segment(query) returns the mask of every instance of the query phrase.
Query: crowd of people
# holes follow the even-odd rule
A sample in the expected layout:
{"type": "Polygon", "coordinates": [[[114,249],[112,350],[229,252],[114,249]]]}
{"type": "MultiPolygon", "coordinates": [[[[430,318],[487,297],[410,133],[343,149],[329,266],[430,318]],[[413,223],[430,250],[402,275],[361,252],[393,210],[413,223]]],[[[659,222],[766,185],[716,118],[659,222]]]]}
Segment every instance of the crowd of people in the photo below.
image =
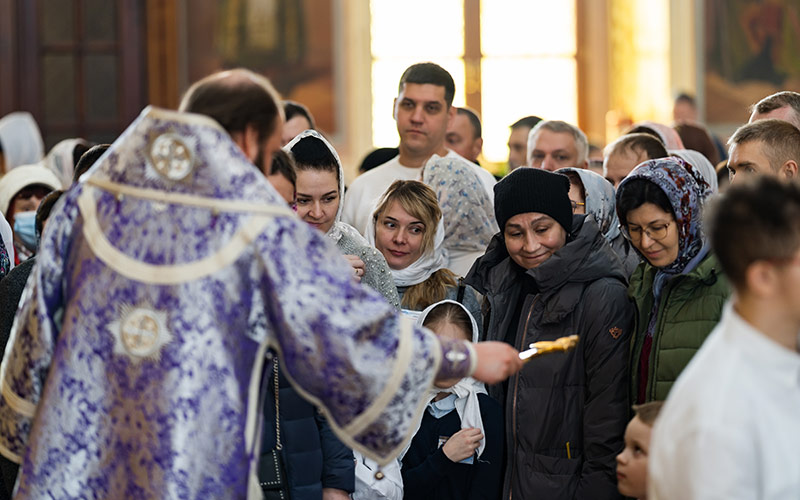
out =
{"type": "Polygon", "coordinates": [[[800,492],[800,253],[800,94],[786,90],[761,99],[726,145],[697,120],[695,101],[685,93],[676,99],[674,125],[642,121],[600,151],[575,124],[528,115],[510,125],[508,173],[499,179],[480,165],[481,121],[474,109],[453,107],[455,87],[451,74],[434,63],[417,63],[402,74],[393,108],[400,144],[370,152],[348,187],[341,158],[302,103],[281,100],[267,80],[245,69],[219,72],[193,84],[176,111],[148,108],[114,144],[92,145],[82,139],[64,140],[45,155],[36,122],[24,111],[0,119],[0,341],[0,498],[169,498],[416,499],[797,498],[800,492]],[[580,339],[575,349],[522,362],[518,352],[573,334],[580,339]]]}

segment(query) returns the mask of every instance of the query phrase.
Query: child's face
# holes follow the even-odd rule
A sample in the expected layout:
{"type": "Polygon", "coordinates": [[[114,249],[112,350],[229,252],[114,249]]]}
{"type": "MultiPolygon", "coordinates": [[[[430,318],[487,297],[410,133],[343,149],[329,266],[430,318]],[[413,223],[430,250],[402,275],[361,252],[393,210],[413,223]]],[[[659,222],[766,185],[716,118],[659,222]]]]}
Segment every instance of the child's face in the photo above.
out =
{"type": "Polygon", "coordinates": [[[624,438],[626,448],[616,457],[618,488],[619,492],[625,496],[642,499],[646,497],[648,456],[651,433],[651,427],[643,423],[638,416],[632,419],[627,426],[624,438]]]}

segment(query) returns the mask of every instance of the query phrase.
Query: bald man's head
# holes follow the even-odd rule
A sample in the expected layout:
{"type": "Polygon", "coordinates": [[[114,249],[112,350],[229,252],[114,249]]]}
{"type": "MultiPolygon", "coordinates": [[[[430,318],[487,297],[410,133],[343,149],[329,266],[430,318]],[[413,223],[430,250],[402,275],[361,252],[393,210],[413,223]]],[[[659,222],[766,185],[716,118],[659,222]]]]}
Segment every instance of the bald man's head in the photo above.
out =
{"type": "Polygon", "coordinates": [[[179,110],[208,116],[215,120],[227,131],[249,159],[264,171],[269,171],[274,148],[270,141],[277,132],[278,138],[277,143],[280,148],[280,134],[284,120],[280,97],[269,81],[264,77],[246,69],[234,69],[213,74],[198,81],[191,86],[182,99],[179,110]]]}
{"type": "Polygon", "coordinates": [[[218,122],[228,133],[244,132],[248,125],[255,127],[261,140],[273,134],[277,122],[283,120],[283,111],[278,93],[267,79],[247,69],[235,69],[212,74],[198,81],[191,86],[182,99],[179,110],[209,116],[218,122]]]}

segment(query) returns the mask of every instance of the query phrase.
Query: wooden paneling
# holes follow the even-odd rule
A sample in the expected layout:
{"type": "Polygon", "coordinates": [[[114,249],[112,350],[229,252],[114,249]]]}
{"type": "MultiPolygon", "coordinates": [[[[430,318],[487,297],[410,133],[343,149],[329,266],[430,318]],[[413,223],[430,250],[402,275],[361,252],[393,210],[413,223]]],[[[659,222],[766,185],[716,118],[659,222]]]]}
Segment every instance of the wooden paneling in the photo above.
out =
{"type": "Polygon", "coordinates": [[[179,36],[178,23],[186,21],[179,18],[179,0],[147,0],[146,4],[147,20],[147,67],[149,77],[147,83],[149,103],[154,105],[172,109],[176,109],[179,103],[179,36]]]}
{"type": "Polygon", "coordinates": [[[0,117],[17,109],[18,94],[17,59],[15,50],[17,33],[15,20],[16,16],[15,0],[0,0],[0,117]]]}
{"type": "Polygon", "coordinates": [[[464,51],[465,73],[465,97],[466,105],[480,113],[482,108],[481,97],[481,60],[482,56],[481,49],[480,0],[464,0],[464,51]]]}

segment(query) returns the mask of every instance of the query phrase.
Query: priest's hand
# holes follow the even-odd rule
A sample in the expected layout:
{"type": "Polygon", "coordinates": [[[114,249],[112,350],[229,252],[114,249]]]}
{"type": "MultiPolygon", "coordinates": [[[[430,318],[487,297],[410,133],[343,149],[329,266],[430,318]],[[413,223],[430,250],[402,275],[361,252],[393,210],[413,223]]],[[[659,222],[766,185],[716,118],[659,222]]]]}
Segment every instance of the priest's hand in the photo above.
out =
{"type": "Polygon", "coordinates": [[[519,352],[505,342],[491,341],[473,343],[474,349],[478,356],[477,366],[472,376],[475,379],[490,384],[495,384],[500,382],[519,371],[523,367],[523,362],[519,357],[519,352]]]}

